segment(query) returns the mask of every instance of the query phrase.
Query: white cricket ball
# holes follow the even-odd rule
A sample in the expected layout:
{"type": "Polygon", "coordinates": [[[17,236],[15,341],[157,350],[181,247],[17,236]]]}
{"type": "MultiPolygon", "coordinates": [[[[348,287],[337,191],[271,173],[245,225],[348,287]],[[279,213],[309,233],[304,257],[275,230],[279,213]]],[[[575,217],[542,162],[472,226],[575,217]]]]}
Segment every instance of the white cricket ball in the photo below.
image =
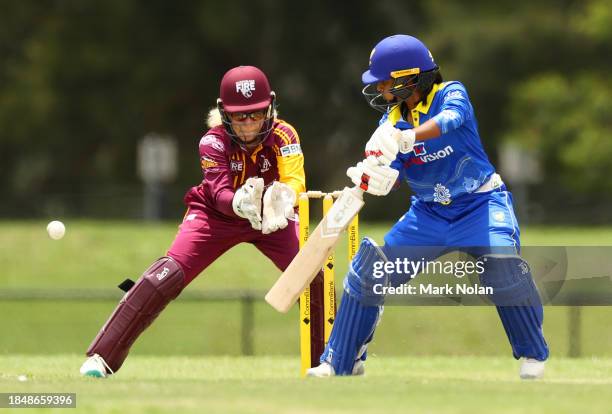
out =
{"type": "Polygon", "coordinates": [[[47,231],[49,235],[52,239],[57,240],[62,239],[65,234],[65,228],[64,224],[60,221],[51,221],[47,226],[47,231]]]}
{"type": "Polygon", "coordinates": [[[28,380],[26,375],[19,375],[17,378],[19,382],[26,382],[28,380]]]}

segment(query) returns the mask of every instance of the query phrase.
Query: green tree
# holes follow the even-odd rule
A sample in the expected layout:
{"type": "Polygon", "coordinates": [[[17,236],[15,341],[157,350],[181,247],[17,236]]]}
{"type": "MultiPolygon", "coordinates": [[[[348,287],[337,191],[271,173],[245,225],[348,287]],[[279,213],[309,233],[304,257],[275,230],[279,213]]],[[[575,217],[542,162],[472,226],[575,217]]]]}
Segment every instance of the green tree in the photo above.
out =
{"type": "Polygon", "coordinates": [[[574,66],[563,70],[555,68],[533,74],[513,88],[508,113],[511,127],[503,137],[537,151],[543,163],[547,183],[577,192],[582,197],[588,197],[594,200],[608,199],[612,185],[612,141],[608,138],[612,127],[612,118],[610,114],[610,103],[612,99],[612,85],[609,78],[610,60],[612,53],[612,14],[609,0],[598,0],[583,3],[583,8],[577,9],[565,27],[572,42],[558,45],[557,52],[560,57],[575,47],[581,52],[571,54],[577,61],[574,66]]]}

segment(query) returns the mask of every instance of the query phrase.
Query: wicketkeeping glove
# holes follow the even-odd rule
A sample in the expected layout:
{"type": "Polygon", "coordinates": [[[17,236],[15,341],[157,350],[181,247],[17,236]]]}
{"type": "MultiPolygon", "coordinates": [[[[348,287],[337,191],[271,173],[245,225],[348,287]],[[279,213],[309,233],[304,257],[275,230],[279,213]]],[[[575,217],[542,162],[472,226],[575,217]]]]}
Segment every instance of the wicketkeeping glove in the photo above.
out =
{"type": "Polygon", "coordinates": [[[251,177],[246,180],[244,185],[237,190],[233,198],[232,203],[233,210],[238,216],[249,220],[253,229],[258,230],[262,230],[262,222],[261,213],[264,182],[263,178],[255,177],[251,177]]]}
{"type": "Polygon", "coordinates": [[[371,156],[352,167],[347,170],[347,175],[352,181],[356,185],[366,192],[373,195],[382,196],[387,195],[393,187],[397,180],[399,171],[388,166],[379,164],[375,157],[371,156]]]}
{"type": "Polygon", "coordinates": [[[267,234],[271,233],[280,229],[284,229],[288,224],[288,219],[294,219],[294,207],[296,199],[296,195],[293,189],[285,184],[275,181],[266,191],[263,197],[263,210],[262,233],[267,234]]]}
{"type": "Polygon", "coordinates": [[[389,121],[386,121],[376,129],[367,143],[365,149],[365,157],[374,156],[379,163],[385,165],[389,165],[397,156],[398,151],[404,154],[412,152],[415,141],[415,134],[413,129],[402,130],[393,127],[389,121]]]}

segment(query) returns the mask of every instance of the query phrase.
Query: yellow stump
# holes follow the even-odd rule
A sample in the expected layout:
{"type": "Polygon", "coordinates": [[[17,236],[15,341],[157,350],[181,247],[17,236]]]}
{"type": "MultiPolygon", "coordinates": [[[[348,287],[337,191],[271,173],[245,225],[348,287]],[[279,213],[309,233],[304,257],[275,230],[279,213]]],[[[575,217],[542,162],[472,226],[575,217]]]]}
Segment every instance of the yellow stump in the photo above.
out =
{"type": "Polygon", "coordinates": [[[358,225],[359,217],[360,216],[356,215],[351,222],[347,230],[348,234],[348,255],[349,265],[352,260],[356,254],[359,247],[359,229],[358,225]]]}
{"type": "MultiPolygon", "coordinates": [[[[311,341],[310,320],[310,289],[308,286],[301,295],[299,300],[300,336],[301,371],[301,375],[304,376],[311,363],[311,350],[310,345],[311,341]]],[[[307,193],[300,194],[298,203],[299,211],[299,245],[300,249],[309,237],[309,199],[307,193]]]]}
{"type": "MultiPolygon", "coordinates": [[[[324,340],[326,345],[329,339],[335,319],[336,307],[335,278],[334,265],[335,267],[334,253],[333,251],[324,263],[323,272],[324,281],[323,285],[324,303],[324,340]]],[[[301,375],[305,375],[307,369],[311,367],[311,320],[310,287],[307,287],[300,297],[299,303],[300,333],[301,375]]],[[[341,192],[326,193],[319,191],[307,191],[309,192],[300,194],[298,202],[299,212],[299,243],[300,249],[309,237],[309,198],[323,198],[323,216],[325,216],[334,203],[334,198],[339,196],[341,192]]],[[[348,256],[349,264],[355,255],[359,246],[358,215],[351,222],[347,230],[348,236],[348,256]]]]}
{"type": "MultiPolygon", "coordinates": [[[[335,292],[334,252],[333,249],[323,266],[324,288],[324,340],[326,345],[328,341],[332,330],[335,317],[336,296],[335,292]]],[[[333,198],[330,194],[326,194],[323,200],[323,217],[325,216],[334,203],[333,198]]]]}

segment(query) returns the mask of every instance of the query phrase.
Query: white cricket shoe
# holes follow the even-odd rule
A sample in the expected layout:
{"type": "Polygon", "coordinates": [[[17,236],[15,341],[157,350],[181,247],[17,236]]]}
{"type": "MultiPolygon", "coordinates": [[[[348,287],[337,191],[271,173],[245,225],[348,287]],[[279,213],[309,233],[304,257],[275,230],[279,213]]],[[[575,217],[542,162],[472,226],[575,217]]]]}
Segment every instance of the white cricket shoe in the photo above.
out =
{"type": "Polygon", "coordinates": [[[113,374],[113,372],[108,365],[100,355],[95,354],[87,359],[82,365],[80,369],[80,373],[84,376],[103,378],[107,377],[107,375],[113,374]]]}
{"type": "Polygon", "coordinates": [[[335,376],[335,372],[333,367],[328,362],[322,362],[319,366],[310,368],[306,371],[306,376],[311,377],[328,377],[335,376]]]}
{"type": "Polygon", "coordinates": [[[541,361],[531,358],[522,358],[522,363],[520,369],[520,375],[519,373],[521,379],[538,379],[543,377],[544,373],[545,366],[545,362],[541,361]]]}
{"type": "Polygon", "coordinates": [[[361,376],[365,375],[365,362],[360,359],[355,362],[355,363],[353,367],[352,375],[355,376],[361,376]]]}
{"type": "MultiPolygon", "coordinates": [[[[336,375],[333,366],[326,362],[322,362],[319,366],[308,369],[305,376],[314,377],[330,377],[336,375]]],[[[357,360],[354,365],[352,375],[356,376],[360,376],[365,374],[365,363],[361,360],[357,360]]]]}

